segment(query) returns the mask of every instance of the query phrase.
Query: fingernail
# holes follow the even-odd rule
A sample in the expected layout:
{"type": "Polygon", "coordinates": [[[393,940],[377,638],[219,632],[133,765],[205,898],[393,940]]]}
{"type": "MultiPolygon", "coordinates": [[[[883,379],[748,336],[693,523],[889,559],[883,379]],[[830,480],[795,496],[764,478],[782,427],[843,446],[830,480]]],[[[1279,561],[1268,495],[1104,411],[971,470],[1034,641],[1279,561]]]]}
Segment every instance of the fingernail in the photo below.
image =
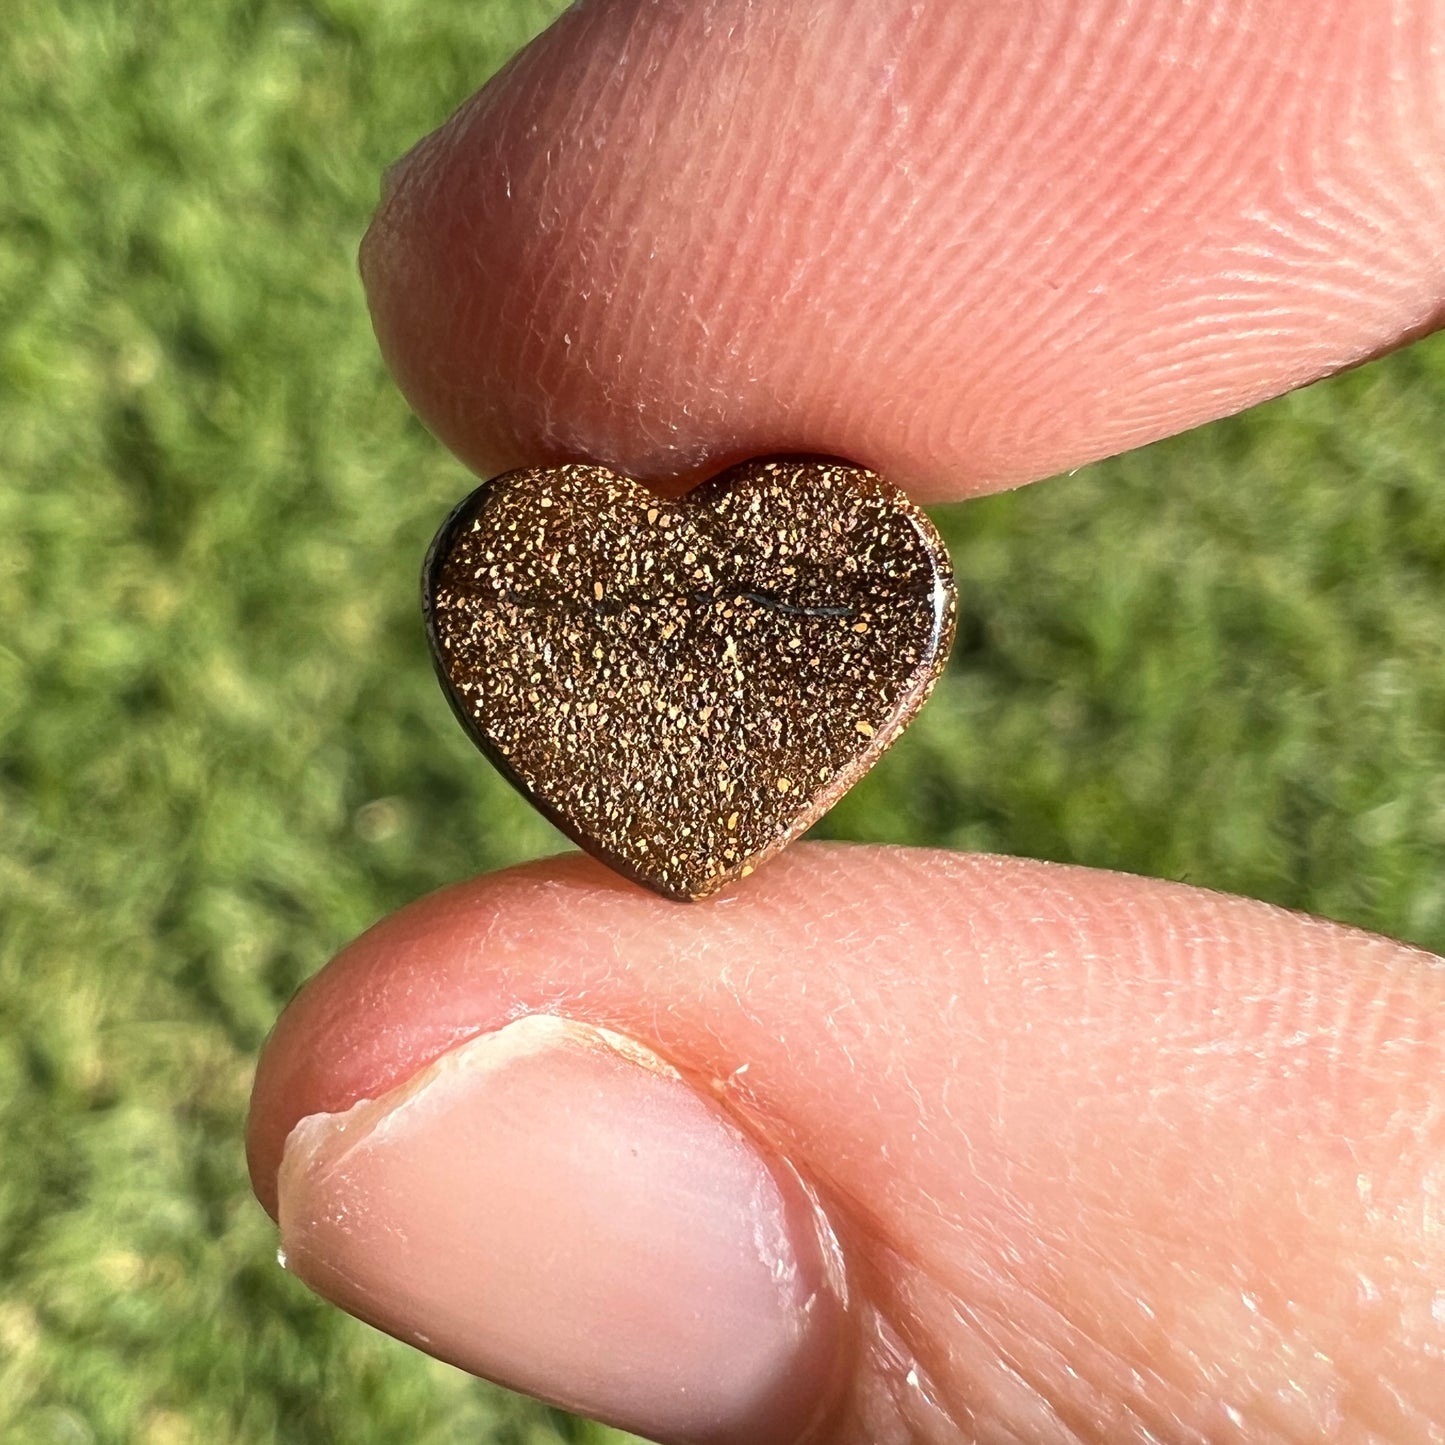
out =
{"type": "Polygon", "coordinates": [[[654,1439],[712,1445],[792,1445],[827,1410],[842,1353],[843,1301],[835,1248],[823,1217],[794,1173],[765,1157],[747,1136],[658,1057],[616,1034],[548,1016],[530,1016],[460,1046],[392,1092],[339,1113],[303,1118],[288,1138],[278,1181],[283,1262],[315,1291],[368,1322],[468,1371],[654,1439]]]}

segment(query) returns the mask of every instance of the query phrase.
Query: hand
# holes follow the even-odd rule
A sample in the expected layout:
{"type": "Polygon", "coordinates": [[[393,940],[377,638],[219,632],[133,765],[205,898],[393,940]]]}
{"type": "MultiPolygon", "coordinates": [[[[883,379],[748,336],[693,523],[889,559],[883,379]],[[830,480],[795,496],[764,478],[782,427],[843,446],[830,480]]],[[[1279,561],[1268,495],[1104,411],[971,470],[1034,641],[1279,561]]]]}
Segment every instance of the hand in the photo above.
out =
{"type": "MultiPolygon", "coordinates": [[[[1445,972],[1420,953],[1343,928],[1173,884],[1016,861],[898,850],[800,845],[723,899],[687,908],[654,899],[575,856],[527,866],[423,899],[353,943],[288,1009],[261,1060],[249,1136],[253,1179],[299,1275],[348,1310],[465,1367],[668,1441],[744,1442],[1028,1441],[1426,1440],[1445,1434],[1445,972]]],[[[413,405],[478,472],[588,455],[652,479],[691,478],[748,455],[803,448],[847,455],[934,501],[1026,481],[1248,405],[1430,330],[1445,298],[1445,6],[1438,0],[1238,0],[752,4],[745,0],[595,0],[565,17],[397,171],[362,256],[381,345],[413,405]]]]}

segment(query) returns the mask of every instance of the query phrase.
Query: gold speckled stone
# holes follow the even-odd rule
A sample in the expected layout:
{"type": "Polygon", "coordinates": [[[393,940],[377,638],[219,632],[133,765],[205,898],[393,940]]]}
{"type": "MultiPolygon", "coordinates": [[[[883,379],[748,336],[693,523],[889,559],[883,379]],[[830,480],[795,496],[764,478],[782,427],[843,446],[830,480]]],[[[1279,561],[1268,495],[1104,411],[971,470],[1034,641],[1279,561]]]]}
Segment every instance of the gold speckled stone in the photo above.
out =
{"type": "Polygon", "coordinates": [[[924,702],[945,663],[954,630],[956,595],[946,548],[925,514],[868,470],[830,460],[787,458],[744,463],[673,501],[599,465],[513,471],[478,487],[443,524],[428,554],[422,584],[429,637],[443,687],[472,739],[519,789],[581,847],[632,879],[675,899],[700,899],[751,871],[809,827],[880,758],[924,702]]]}

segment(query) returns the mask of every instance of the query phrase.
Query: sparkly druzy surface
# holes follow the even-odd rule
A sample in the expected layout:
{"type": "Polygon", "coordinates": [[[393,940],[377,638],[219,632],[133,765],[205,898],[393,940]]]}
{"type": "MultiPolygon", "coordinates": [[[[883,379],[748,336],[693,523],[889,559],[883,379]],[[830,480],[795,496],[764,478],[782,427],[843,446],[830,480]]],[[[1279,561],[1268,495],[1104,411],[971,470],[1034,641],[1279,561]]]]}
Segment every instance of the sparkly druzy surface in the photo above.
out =
{"type": "Polygon", "coordinates": [[[672,501],[597,465],[513,472],[480,487],[453,513],[433,544],[424,580],[429,631],[443,685],[473,738],[518,786],[584,848],[640,882],[676,898],[701,898],[751,869],[804,830],[878,759],[924,700],[944,663],[954,628],[954,587],[945,548],[924,514],[867,470],[823,460],[785,459],[747,463],[672,501]]]}

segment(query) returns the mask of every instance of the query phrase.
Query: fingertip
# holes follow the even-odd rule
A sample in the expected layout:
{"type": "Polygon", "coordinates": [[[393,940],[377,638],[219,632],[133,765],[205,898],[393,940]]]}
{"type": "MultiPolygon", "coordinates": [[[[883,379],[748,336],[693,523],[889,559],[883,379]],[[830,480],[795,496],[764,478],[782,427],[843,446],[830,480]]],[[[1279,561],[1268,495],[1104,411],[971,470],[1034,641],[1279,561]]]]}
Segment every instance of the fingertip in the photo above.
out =
{"type": "Polygon", "coordinates": [[[746,456],[799,450],[849,456],[930,501],[965,496],[1061,470],[1241,408],[1394,346],[1437,322],[1445,293],[1436,240],[1445,221],[1445,113],[1439,105],[1445,14],[1424,0],[1354,0],[1317,13],[1288,0],[1241,8],[1228,0],[1149,11],[1093,0],[1070,6],[754,6],[731,0],[684,6],[611,0],[569,12],[413,155],[367,237],[362,264],[381,345],[412,405],[479,472],[589,457],[649,481],[705,475],[746,456]]]}

